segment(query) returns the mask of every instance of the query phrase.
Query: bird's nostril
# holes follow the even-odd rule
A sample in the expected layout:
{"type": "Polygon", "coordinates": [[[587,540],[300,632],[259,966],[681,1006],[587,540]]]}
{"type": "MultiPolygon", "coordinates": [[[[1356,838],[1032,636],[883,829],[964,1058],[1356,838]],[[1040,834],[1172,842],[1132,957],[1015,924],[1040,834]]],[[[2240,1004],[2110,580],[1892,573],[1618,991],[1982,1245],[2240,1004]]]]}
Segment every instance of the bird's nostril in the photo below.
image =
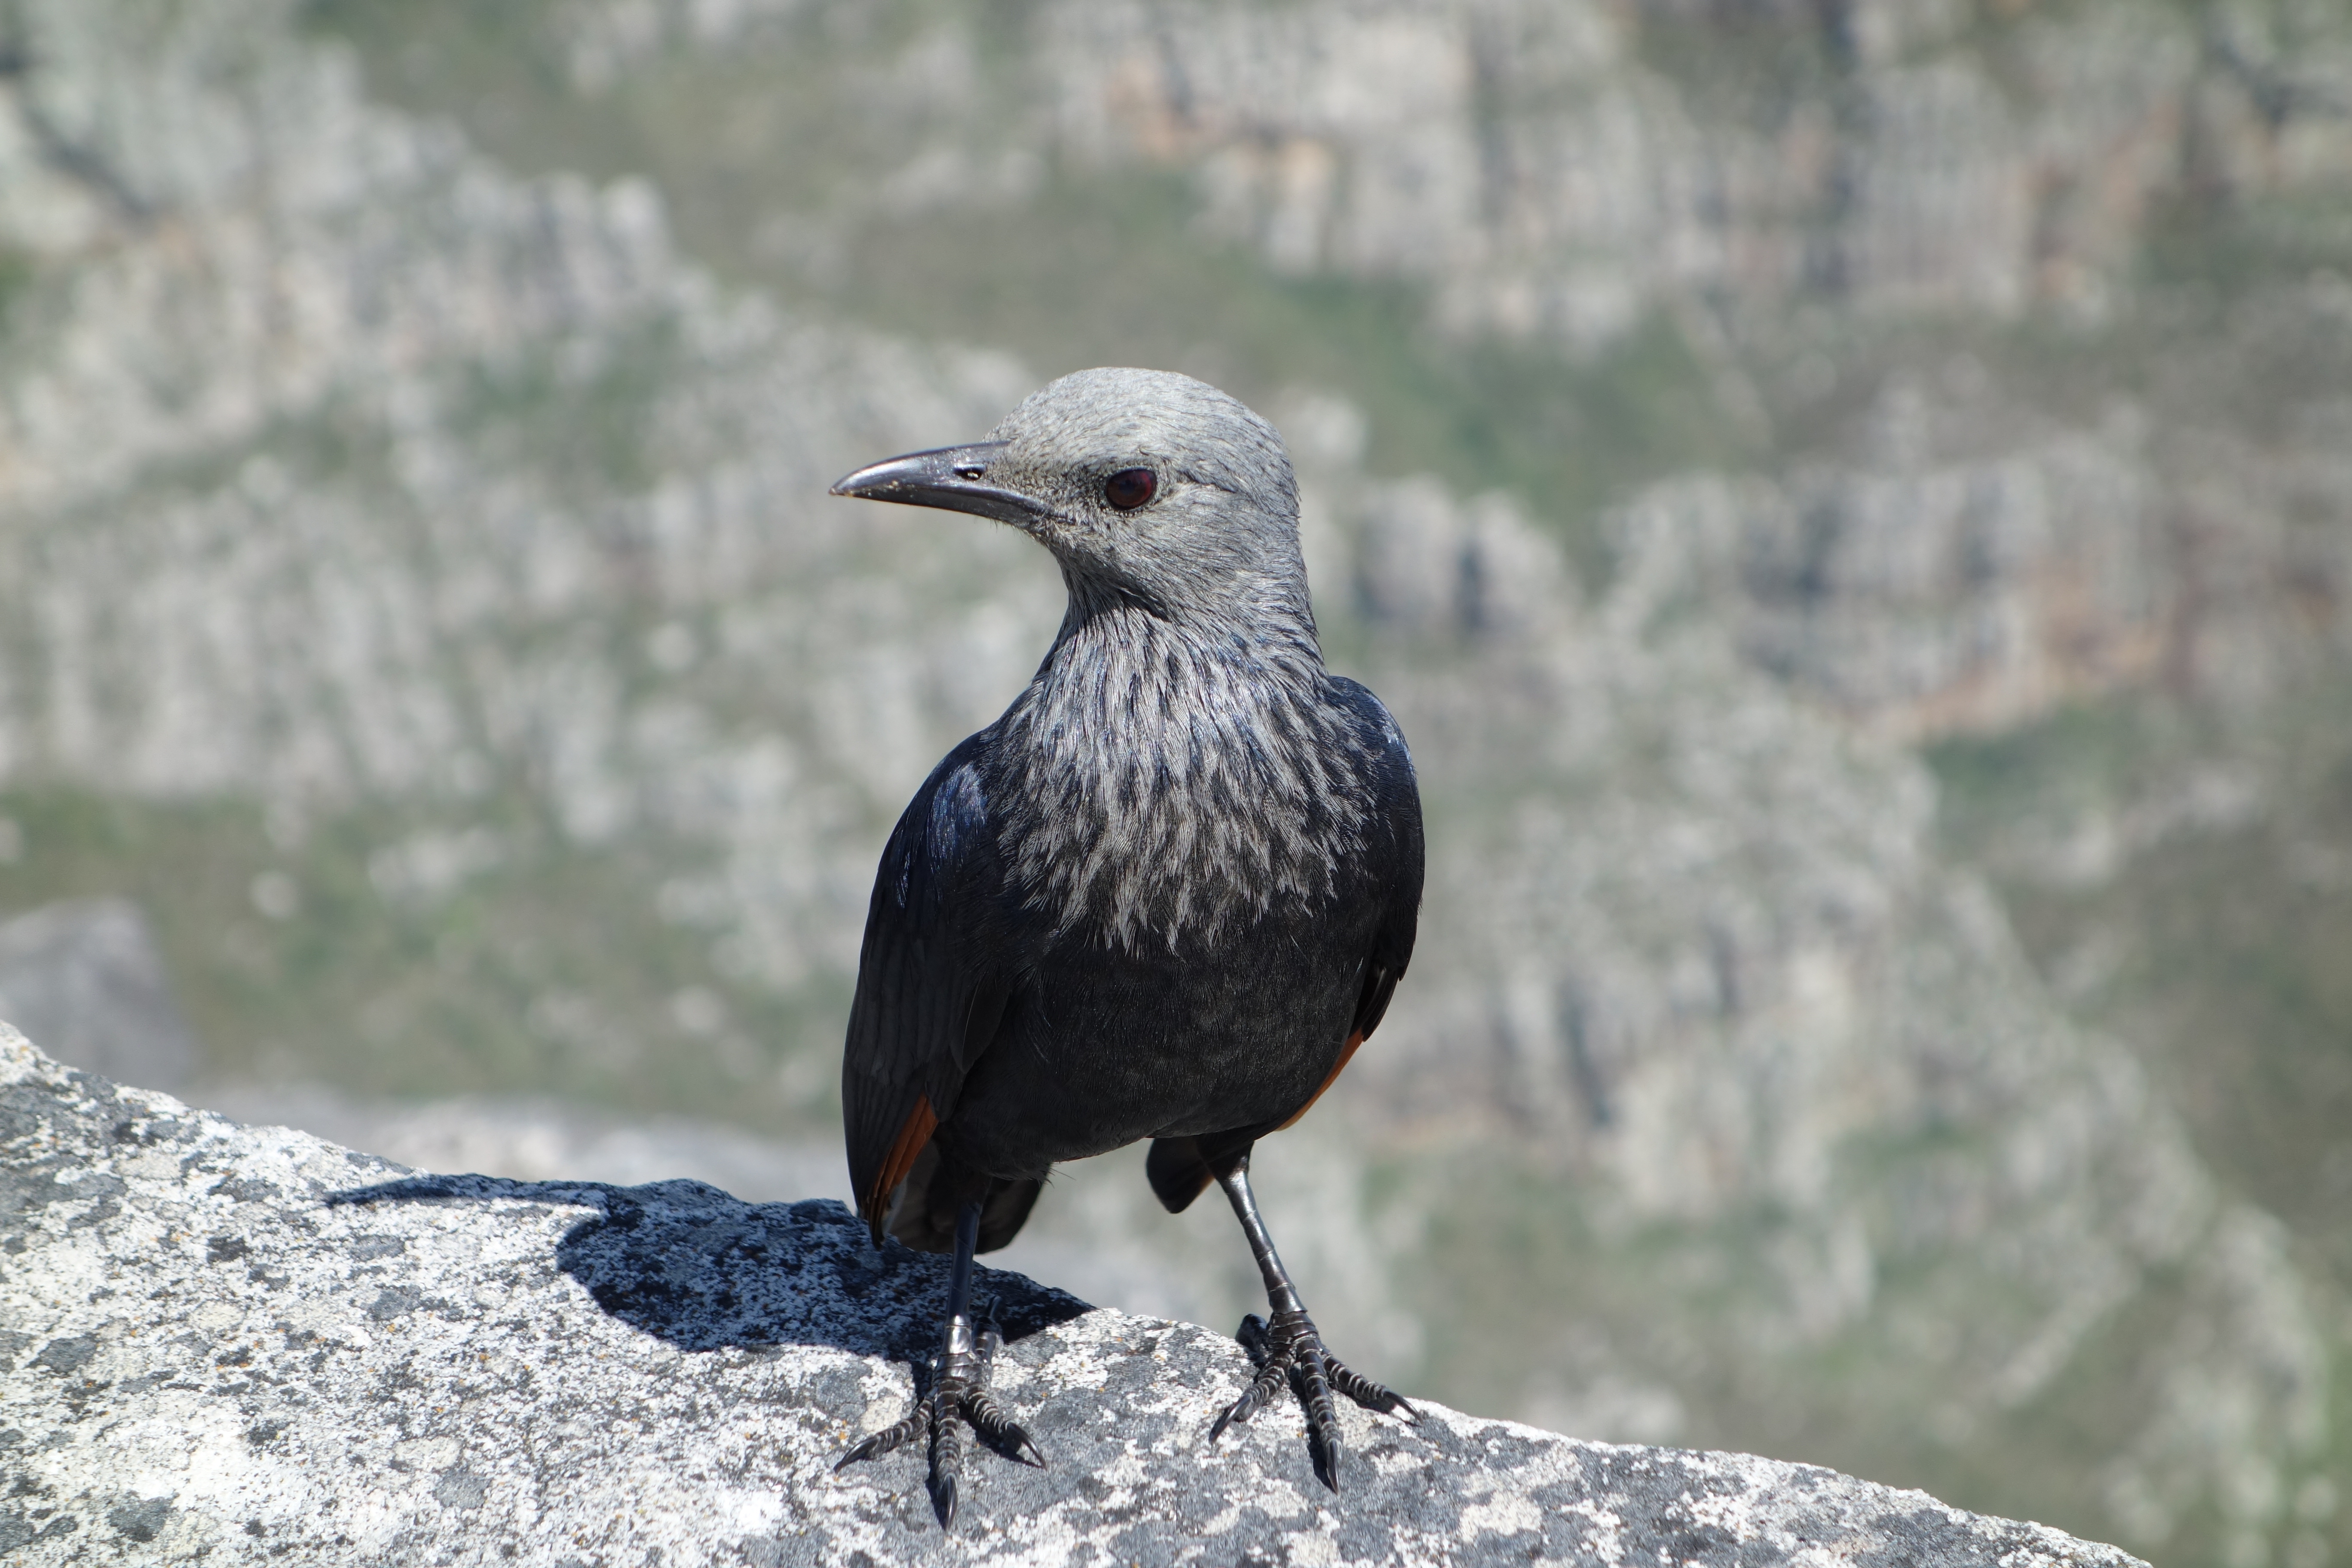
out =
{"type": "Polygon", "coordinates": [[[987,466],[982,462],[954,465],[953,471],[958,478],[967,479],[977,479],[984,475],[987,466]]]}

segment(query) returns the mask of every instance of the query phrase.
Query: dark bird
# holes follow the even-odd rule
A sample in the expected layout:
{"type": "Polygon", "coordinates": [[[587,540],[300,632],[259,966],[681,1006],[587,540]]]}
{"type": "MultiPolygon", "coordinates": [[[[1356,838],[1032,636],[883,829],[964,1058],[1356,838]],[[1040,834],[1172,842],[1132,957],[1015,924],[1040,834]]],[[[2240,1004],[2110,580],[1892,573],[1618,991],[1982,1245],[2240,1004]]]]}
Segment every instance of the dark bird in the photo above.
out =
{"type": "Polygon", "coordinates": [[[1054,554],[1068,605],[1051,651],[1004,714],[953,749],[921,785],[887,842],[870,903],[843,1067],[844,1118],[854,1191],[874,1237],[955,1256],[943,1348],[928,1392],[907,1419],[853,1447],[843,1465],[929,1438],[931,1492],[942,1523],[951,1522],[966,1422],[999,1450],[1042,1465],[1037,1448],[985,1393],[994,1334],[971,1309],[971,1258],[1013,1238],[1053,1165],[1150,1139],[1146,1172],[1156,1196],[1178,1213],[1214,1181],[1231,1201],[1265,1279],[1271,1313],[1241,1325],[1260,1370],[1211,1433],[1252,1415],[1289,1380],[1302,1403],[1316,1473],[1336,1491],[1341,1449],[1332,1390],[1379,1412],[1412,1414],[1403,1400],[1329,1355],[1275,1249],[1247,1180],[1254,1142],[1301,1117],[1379,1024],[1413,947],[1424,852],[1415,773],[1398,726],[1369,689],[1326,670],[1309,604],[1292,468],[1276,431],[1234,398],[1188,376],[1134,369],[1094,369],[1061,378],[1028,398],[981,443],[898,457],[850,473],[833,493],[970,512],[1018,527],[1054,554]]]}

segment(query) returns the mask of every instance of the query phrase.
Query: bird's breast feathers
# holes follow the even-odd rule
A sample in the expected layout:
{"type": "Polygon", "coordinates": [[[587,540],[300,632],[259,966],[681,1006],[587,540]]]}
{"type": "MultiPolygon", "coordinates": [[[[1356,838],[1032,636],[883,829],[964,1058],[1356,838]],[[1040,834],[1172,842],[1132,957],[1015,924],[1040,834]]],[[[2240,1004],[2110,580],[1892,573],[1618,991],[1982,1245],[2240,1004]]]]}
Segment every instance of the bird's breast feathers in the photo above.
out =
{"type": "Polygon", "coordinates": [[[1339,895],[1358,873],[1376,799],[1377,742],[1332,695],[1320,668],[1276,668],[1192,647],[1122,646],[1058,668],[1053,659],[998,725],[999,802],[1009,802],[1000,839],[1013,891],[1064,935],[1083,933],[1109,946],[1181,951],[1244,929],[1286,908],[1308,912],[1339,895]]]}

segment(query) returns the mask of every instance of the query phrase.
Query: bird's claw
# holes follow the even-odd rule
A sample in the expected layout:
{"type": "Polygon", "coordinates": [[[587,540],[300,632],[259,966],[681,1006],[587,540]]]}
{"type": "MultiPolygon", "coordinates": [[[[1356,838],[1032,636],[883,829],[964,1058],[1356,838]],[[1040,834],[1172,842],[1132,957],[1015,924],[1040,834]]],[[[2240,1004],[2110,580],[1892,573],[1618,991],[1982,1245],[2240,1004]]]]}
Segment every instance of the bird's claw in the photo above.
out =
{"type": "Polygon", "coordinates": [[[962,1411],[969,1423],[991,1447],[1008,1458],[1043,1468],[1046,1459],[1024,1429],[1006,1415],[1000,1405],[984,1391],[975,1387],[964,1396],[962,1411]]]}
{"type": "Polygon", "coordinates": [[[1302,1310],[1276,1310],[1270,1322],[1253,1313],[1243,1320],[1237,1338],[1258,1366],[1248,1389],[1217,1418],[1209,1437],[1213,1444],[1231,1424],[1248,1421],[1289,1381],[1300,1402],[1307,1424],[1309,1447],[1318,1478],[1336,1494],[1342,1446],[1331,1394],[1336,1390],[1364,1408],[1417,1420],[1417,1413],[1401,1395],[1349,1369],[1326,1351],[1310,1317],[1302,1310]]]}
{"type": "Polygon", "coordinates": [[[1009,1458],[1043,1468],[1046,1460],[1028,1433],[1010,1418],[985,1389],[993,1358],[1003,1341],[993,1315],[971,1349],[958,1349],[952,1341],[938,1364],[929,1387],[908,1415],[887,1428],[868,1436],[845,1452],[833,1468],[837,1472],[855,1462],[885,1455],[919,1438],[927,1439],[929,1459],[928,1487],[942,1528],[951,1525],[957,1510],[959,1480],[967,1445],[965,1428],[968,1425],[992,1447],[1009,1458]]]}

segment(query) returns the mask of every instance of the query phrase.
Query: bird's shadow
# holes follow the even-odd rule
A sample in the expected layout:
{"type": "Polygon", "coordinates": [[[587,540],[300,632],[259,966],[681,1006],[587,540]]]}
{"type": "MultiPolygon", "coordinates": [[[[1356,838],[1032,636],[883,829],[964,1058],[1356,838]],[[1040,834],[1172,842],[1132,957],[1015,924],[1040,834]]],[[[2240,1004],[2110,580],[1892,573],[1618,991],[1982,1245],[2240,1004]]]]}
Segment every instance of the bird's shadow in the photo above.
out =
{"type": "MultiPolygon", "coordinates": [[[[835,1200],[751,1205],[700,1182],[676,1180],[629,1187],[591,1183],[420,1174],[333,1193],[325,1201],[331,1207],[414,1203],[437,1205],[509,1203],[595,1208],[557,1240],[554,1262],[608,1315],[688,1352],[788,1344],[817,1345],[908,1363],[921,1372],[939,1346],[951,1261],[889,1241],[876,1248],[864,1225],[835,1200]]],[[[992,1302],[1000,1331],[1009,1343],[1094,1310],[1088,1304],[1010,1272],[982,1268],[975,1299],[992,1302]]]]}

